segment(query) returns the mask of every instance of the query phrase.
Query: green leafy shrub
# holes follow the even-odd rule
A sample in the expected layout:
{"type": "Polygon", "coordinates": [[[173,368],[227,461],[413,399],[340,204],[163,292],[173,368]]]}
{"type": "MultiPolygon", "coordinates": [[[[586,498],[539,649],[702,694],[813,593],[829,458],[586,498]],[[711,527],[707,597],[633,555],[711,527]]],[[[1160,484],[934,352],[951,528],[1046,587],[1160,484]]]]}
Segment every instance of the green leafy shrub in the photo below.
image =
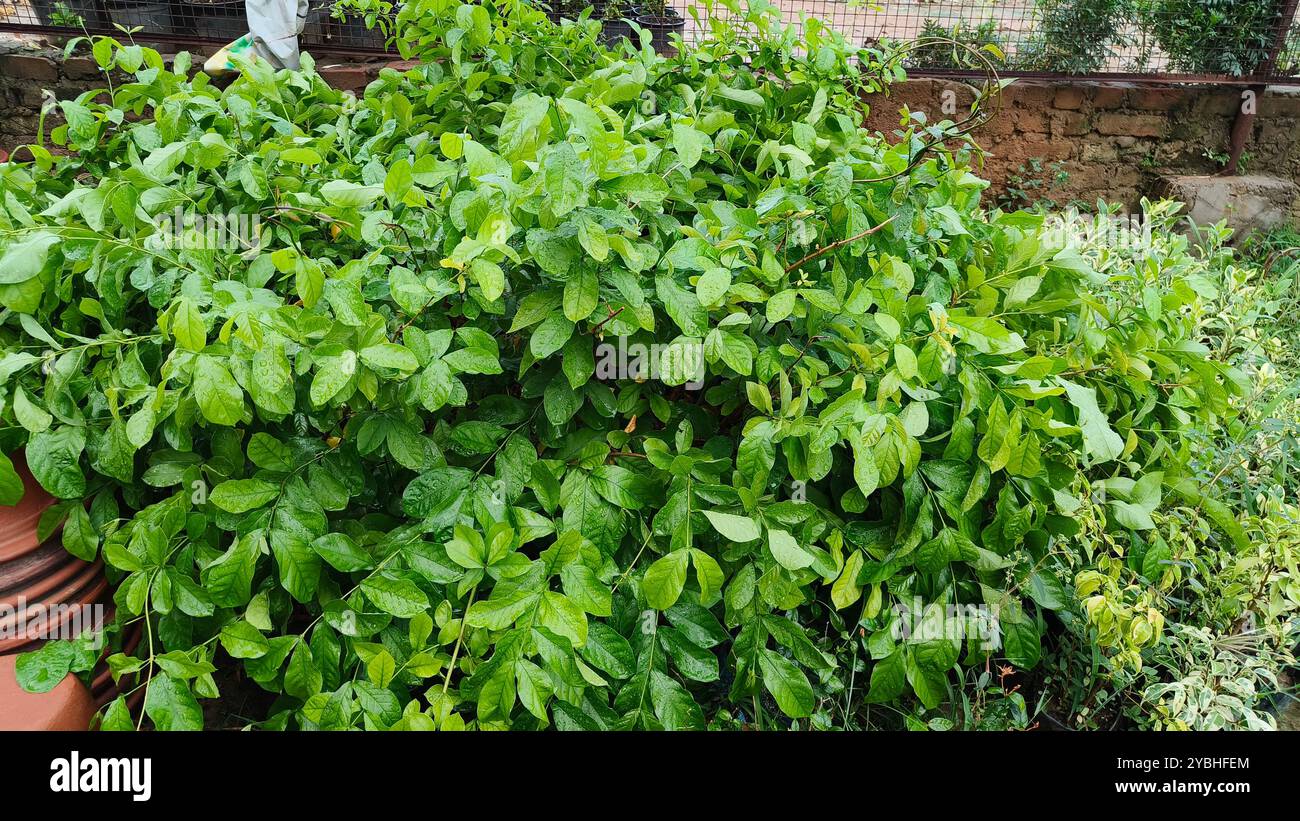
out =
{"type": "Polygon", "coordinates": [[[996,66],[1005,61],[996,20],[987,20],[977,25],[972,25],[960,20],[948,27],[935,20],[927,18],[917,39],[907,50],[906,64],[912,68],[984,68],[986,63],[996,66]]]}
{"type": "Polygon", "coordinates": [[[1115,55],[1117,48],[1128,43],[1125,27],[1133,9],[1133,0],[1035,0],[1036,25],[1033,34],[1016,53],[1016,65],[1022,69],[1076,73],[1100,72],[1115,55]]]}
{"type": "MultiPolygon", "coordinates": [[[[1237,373],[1193,338],[1204,296],[1184,254],[1130,270],[1119,285],[1090,258],[1057,243],[1040,215],[986,212],[953,123],[934,123],[891,144],[862,128],[861,97],[898,76],[891,64],[812,21],[800,35],[760,7],[700,46],[670,58],[601,49],[595,23],[555,27],[526,5],[415,0],[398,12],[398,46],[422,67],[382,73],[359,100],[327,87],[306,57],[301,73],[250,65],[224,90],[143,48],[96,40],[94,56],[132,79],[60,104],[66,120],[25,162],[0,165],[0,369],[6,454],[21,448],[41,484],[63,500],[64,546],[83,559],[101,555],[114,574],[118,623],[145,627],[139,651],[109,659],[115,671],[146,676],[144,712],[160,730],[201,725],[199,698],[219,698],[218,671],[236,667],[272,695],[259,726],[325,728],[865,726],[870,703],[931,709],[961,700],[951,689],[993,661],[1033,669],[1051,613],[1075,609],[1074,570],[1125,566],[1112,545],[1148,545],[1167,498],[1185,496],[1191,432],[1214,430],[1241,389],[1237,373]],[[197,228],[159,222],[174,212],[259,218],[257,230],[217,248],[197,228]],[[945,608],[981,608],[997,622],[997,639],[941,629],[945,608]],[[636,344],[655,352],[652,374],[609,356],[636,344]]],[[[1098,631],[1121,649],[1149,647],[1161,626],[1093,587],[1098,631]]],[[[57,642],[23,659],[23,684],[38,690],[94,663],[57,642]]],[[[105,727],[133,726],[122,698],[106,709],[105,727]]],[[[14,470],[0,461],[0,488],[12,498],[14,470]]],[[[1026,723],[1014,699],[1000,726],[1026,723]]]]}
{"type": "Polygon", "coordinates": [[[1275,38],[1280,4],[1272,0],[1153,0],[1148,14],[1157,43],[1168,56],[1170,69],[1176,71],[1238,75],[1251,74],[1265,58],[1275,38]]]}
{"type": "Polygon", "coordinates": [[[1219,361],[1231,364],[1242,391],[1227,400],[1241,410],[1223,427],[1190,430],[1186,477],[1171,487],[1177,494],[1151,513],[1152,528],[1141,541],[1115,539],[1105,532],[1094,534],[1082,550],[1064,551],[1056,559],[1080,566],[1075,588],[1082,593],[1084,582],[1104,594],[1085,597],[1076,612],[1058,611],[1063,627],[1052,635],[1046,655],[1041,711],[1075,727],[1109,727],[1122,720],[1140,728],[1270,727],[1300,626],[1300,588],[1295,577],[1300,517],[1287,500],[1292,492],[1291,445],[1300,414],[1292,402],[1295,354],[1293,280],[1285,251],[1291,247],[1285,232],[1249,241],[1247,253],[1240,255],[1226,244],[1233,234],[1223,225],[1196,227],[1193,241],[1182,231],[1176,202],[1144,203],[1140,220],[1132,220],[1099,203],[1098,225],[1110,224],[1119,231],[1092,231],[1076,240],[1077,251],[1108,278],[1106,289],[1119,302],[1138,300],[1135,284],[1151,281],[1155,272],[1172,270],[1199,294],[1193,338],[1219,361]],[[1163,632],[1147,630],[1155,622],[1169,626],[1163,632]]]}
{"type": "Polygon", "coordinates": [[[1068,181],[1069,175],[1061,161],[1045,164],[1041,157],[1031,157],[1007,174],[1003,192],[996,197],[997,204],[1006,210],[1027,209],[1054,211],[1059,207],[1052,195],[1068,181]]]}
{"type": "Polygon", "coordinates": [[[1279,692],[1278,671],[1297,662],[1287,648],[1261,646],[1260,637],[1253,635],[1222,636],[1205,629],[1179,625],[1155,655],[1155,664],[1167,671],[1169,680],[1152,682],[1144,691],[1144,722],[1160,729],[1193,730],[1219,730],[1228,729],[1265,730],[1276,729],[1276,720],[1270,712],[1266,696],[1279,692]]]}

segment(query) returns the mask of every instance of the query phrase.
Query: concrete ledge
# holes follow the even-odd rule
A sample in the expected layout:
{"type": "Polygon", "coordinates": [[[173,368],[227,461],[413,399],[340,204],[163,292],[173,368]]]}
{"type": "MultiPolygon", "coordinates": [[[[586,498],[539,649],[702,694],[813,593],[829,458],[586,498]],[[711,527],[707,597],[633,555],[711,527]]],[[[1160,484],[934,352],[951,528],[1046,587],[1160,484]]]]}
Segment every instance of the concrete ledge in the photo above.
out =
{"type": "Polygon", "coordinates": [[[1268,230],[1288,223],[1292,211],[1300,197],[1300,188],[1294,181],[1272,176],[1256,174],[1239,176],[1202,176],[1164,175],[1159,179],[1158,188],[1162,194],[1186,203],[1188,216],[1198,224],[1209,224],[1225,220],[1239,237],[1257,231],[1268,230]]]}

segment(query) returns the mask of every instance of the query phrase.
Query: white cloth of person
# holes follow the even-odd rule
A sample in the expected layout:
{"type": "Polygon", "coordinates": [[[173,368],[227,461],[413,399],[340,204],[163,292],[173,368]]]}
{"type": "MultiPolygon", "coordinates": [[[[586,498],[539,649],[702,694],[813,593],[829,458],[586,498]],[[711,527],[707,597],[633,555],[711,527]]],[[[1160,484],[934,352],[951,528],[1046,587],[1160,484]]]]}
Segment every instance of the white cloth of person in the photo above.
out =
{"type": "Polygon", "coordinates": [[[304,29],[308,14],[308,0],[245,0],[247,20],[255,53],[276,68],[299,69],[299,53],[298,36],[304,29]]]}

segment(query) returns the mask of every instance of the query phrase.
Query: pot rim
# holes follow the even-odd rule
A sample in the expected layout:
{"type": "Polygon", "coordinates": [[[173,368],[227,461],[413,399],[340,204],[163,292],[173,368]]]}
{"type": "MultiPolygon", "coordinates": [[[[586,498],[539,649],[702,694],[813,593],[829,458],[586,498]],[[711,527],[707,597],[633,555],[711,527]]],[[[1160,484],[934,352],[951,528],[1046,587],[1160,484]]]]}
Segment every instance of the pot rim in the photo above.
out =
{"type": "MultiPolygon", "coordinates": [[[[59,501],[44,489],[35,478],[27,464],[24,450],[18,450],[8,456],[23,485],[23,495],[16,505],[0,507],[0,562],[8,562],[21,558],[42,546],[43,542],[36,537],[40,519],[46,510],[59,501]]],[[[62,532],[61,523],[54,533],[62,532]]]]}
{"type": "MultiPolygon", "coordinates": [[[[60,587],[89,567],[88,563],[69,554],[58,541],[50,541],[41,550],[52,549],[62,555],[52,560],[36,563],[15,583],[0,591],[0,606],[16,606],[19,599],[38,601],[42,599],[51,591],[60,587]]],[[[38,556],[41,551],[36,551],[28,556],[38,556]]]]}
{"type": "MultiPolygon", "coordinates": [[[[58,611],[55,620],[45,620],[44,628],[48,633],[60,632],[73,618],[85,618],[81,614],[88,607],[93,608],[101,596],[108,588],[108,580],[102,573],[102,566],[97,563],[91,566],[90,571],[83,574],[73,581],[82,584],[65,597],[48,599],[40,603],[44,605],[67,605],[58,611]]],[[[9,653],[34,649],[50,639],[19,635],[0,639],[0,654],[9,653]]],[[[7,631],[12,630],[17,624],[17,613],[14,618],[4,620],[0,625],[7,631]]],[[[90,618],[94,618],[92,609],[90,618]]]]}
{"type": "Polygon", "coordinates": [[[646,27],[663,28],[673,28],[684,27],[686,20],[679,15],[669,16],[638,14],[635,18],[636,22],[646,27]]]}

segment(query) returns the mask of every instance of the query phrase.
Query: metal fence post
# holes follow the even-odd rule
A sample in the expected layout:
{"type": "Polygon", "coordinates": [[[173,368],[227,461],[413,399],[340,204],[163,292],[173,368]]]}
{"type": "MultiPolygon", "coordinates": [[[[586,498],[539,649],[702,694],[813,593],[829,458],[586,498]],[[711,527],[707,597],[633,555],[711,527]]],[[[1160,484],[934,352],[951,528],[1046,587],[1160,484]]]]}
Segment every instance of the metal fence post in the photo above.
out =
{"type": "MultiPolygon", "coordinates": [[[[1250,137],[1257,108],[1257,101],[1261,99],[1267,88],[1265,84],[1249,86],[1248,91],[1253,93],[1256,103],[1247,109],[1240,98],[1229,138],[1229,159],[1220,175],[1227,176],[1236,176],[1239,171],[1240,158],[1250,137]]],[[[1279,57],[1286,43],[1295,14],[1299,0],[1281,0],[1275,36],[1266,56],[1252,73],[1265,80],[1274,75],[1279,57]]]]}

